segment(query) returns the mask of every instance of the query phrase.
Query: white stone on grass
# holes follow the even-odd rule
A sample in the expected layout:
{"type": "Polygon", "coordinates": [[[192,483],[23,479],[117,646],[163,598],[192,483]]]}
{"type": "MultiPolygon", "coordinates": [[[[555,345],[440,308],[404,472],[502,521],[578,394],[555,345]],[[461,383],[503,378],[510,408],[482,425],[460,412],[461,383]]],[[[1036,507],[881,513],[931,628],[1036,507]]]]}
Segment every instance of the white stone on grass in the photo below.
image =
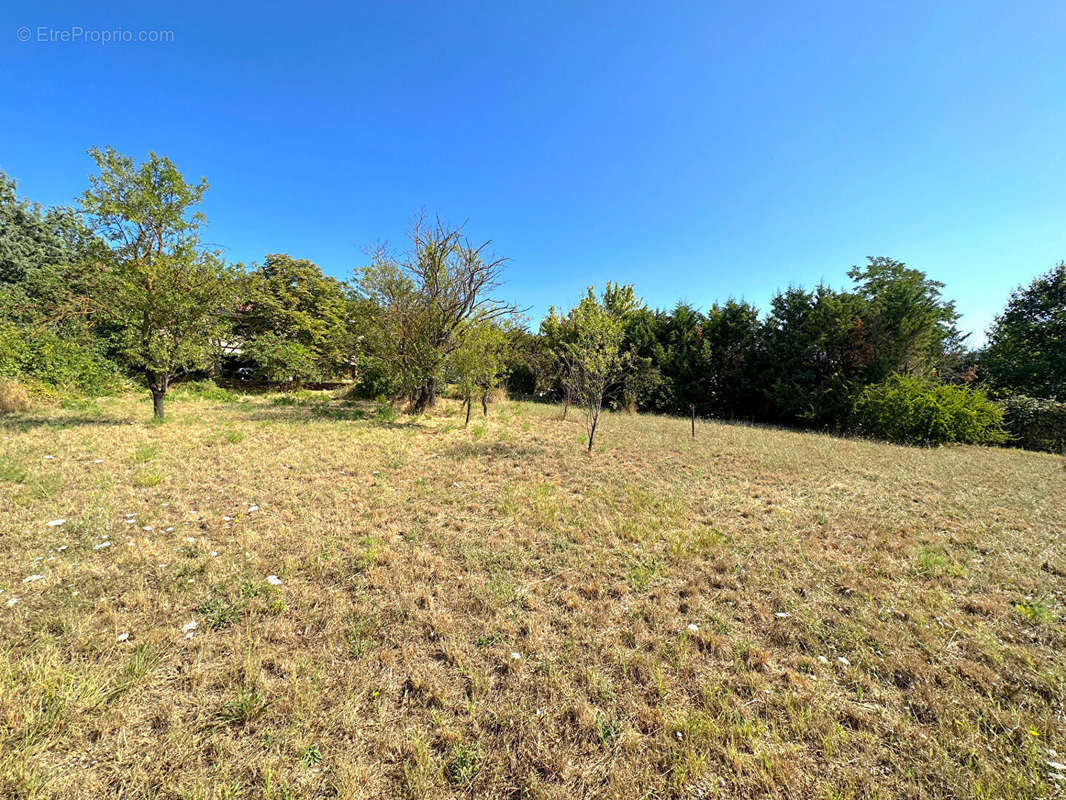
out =
{"type": "Polygon", "coordinates": [[[64,517],[47,522],[47,526],[52,527],[57,527],[63,525],[67,521],[64,517]]]}
{"type": "Polygon", "coordinates": [[[269,575],[266,579],[267,583],[274,586],[282,585],[282,580],[275,575],[269,575]]]}

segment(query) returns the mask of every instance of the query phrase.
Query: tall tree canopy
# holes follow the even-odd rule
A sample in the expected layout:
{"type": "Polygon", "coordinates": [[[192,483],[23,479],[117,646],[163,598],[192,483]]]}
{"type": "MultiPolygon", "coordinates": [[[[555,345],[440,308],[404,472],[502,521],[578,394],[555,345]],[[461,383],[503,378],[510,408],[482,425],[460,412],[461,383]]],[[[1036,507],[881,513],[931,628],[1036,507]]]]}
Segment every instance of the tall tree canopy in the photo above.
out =
{"type": "Polygon", "coordinates": [[[95,251],[100,273],[93,297],[99,311],[119,326],[119,354],[129,366],[142,372],[152,393],[155,417],[164,417],[164,398],[171,380],[183,370],[206,366],[231,320],[236,301],[235,287],[236,271],[226,265],[218,254],[201,247],[198,232],[206,220],[196,208],[207,188],[206,180],[188,184],[172,161],[150,152],[148,160],[140,164],[110,148],[89,150],[100,171],[82,197],[82,205],[100,235],[110,244],[95,251]]]}
{"type": "Polygon", "coordinates": [[[945,355],[961,346],[963,338],[956,326],[958,316],[953,301],[944,300],[941,294],[944,284],[927,278],[923,272],[891,258],[871,257],[866,265],[853,267],[847,275],[856,283],[855,292],[868,306],[860,316],[872,349],[869,378],[875,383],[894,373],[925,377],[936,371],[945,355]]]}
{"type": "Polygon", "coordinates": [[[296,259],[284,254],[269,254],[262,265],[250,272],[244,284],[237,333],[248,342],[248,350],[270,379],[311,379],[318,376],[332,376],[350,367],[355,350],[354,333],[351,326],[352,304],[343,283],[324,274],[318,266],[306,259],[296,259]]]}
{"type": "Polygon", "coordinates": [[[0,289],[9,312],[23,319],[53,324],[70,316],[60,312],[72,310],[66,307],[84,286],[81,271],[93,242],[93,235],[77,211],[68,207],[44,208],[16,195],[16,182],[0,171],[0,289]]]}
{"type": "Polygon", "coordinates": [[[775,296],[762,331],[762,369],[759,384],[767,405],[760,414],[784,423],[823,426],[843,420],[849,411],[854,393],[863,384],[870,357],[861,320],[865,305],[859,296],[820,285],[813,292],[794,287],[775,296]]]}
{"type": "Polygon", "coordinates": [[[998,315],[988,333],[988,345],[980,360],[981,369],[999,391],[1012,391],[1035,397],[1066,402],[1066,263],[1060,263],[1048,272],[1038,277],[1029,286],[1015,290],[1002,314],[998,315]]]}

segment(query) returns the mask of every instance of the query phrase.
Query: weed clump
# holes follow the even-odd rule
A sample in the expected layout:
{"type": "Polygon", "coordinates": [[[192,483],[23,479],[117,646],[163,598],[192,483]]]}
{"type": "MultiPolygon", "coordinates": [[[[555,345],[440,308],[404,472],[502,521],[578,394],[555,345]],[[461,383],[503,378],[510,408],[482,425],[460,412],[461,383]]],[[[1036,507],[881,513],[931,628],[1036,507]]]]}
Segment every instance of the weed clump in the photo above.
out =
{"type": "Polygon", "coordinates": [[[29,394],[25,387],[19,382],[13,379],[0,380],[0,414],[17,413],[28,411],[32,406],[29,394]]]}

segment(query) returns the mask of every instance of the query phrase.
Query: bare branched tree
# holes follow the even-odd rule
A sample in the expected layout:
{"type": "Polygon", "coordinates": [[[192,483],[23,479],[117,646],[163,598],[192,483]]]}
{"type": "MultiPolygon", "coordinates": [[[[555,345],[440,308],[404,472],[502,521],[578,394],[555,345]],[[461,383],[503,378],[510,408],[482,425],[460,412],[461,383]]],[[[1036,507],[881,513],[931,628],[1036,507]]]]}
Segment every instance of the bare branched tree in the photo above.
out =
{"type": "Polygon", "coordinates": [[[442,372],[448,358],[461,344],[470,319],[487,322],[516,313],[517,307],[492,298],[491,294],[501,285],[500,278],[506,259],[488,256],[489,241],[475,247],[464,237],[462,227],[448,227],[438,217],[430,224],[420,215],[412,226],[410,251],[397,258],[382,247],[374,253],[371,264],[356,275],[357,291],[376,319],[374,341],[369,343],[376,353],[392,370],[399,390],[408,400],[411,413],[421,413],[435,404],[442,372]]]}

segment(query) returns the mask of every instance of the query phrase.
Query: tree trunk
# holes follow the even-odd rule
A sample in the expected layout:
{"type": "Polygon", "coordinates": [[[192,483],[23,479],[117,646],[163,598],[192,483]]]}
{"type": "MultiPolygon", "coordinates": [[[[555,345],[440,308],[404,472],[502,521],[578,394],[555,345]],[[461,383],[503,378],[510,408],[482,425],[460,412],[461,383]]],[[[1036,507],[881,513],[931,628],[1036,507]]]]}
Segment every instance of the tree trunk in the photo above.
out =
{"type": "Polygon", "coordinates": [[[587,451],[590,454],[592,449],[600,411],[600,402],[590,407],[589,414],[589,437],[587,451]]]}
{"type": "Polygon", "coordinates": [[[429,408],[435,406],[436,394],[436,379],[430,378],[420,387],[416,391],[412,399],[411,404],[410,413],[415,414],[420,414],[424,412],[429,408]]]}
{"type": "Polygon", "coordinates": [[[468,395],[466,399],[466,414],[465,418],[464,427],[468,426],[469,421],[471,412],[471,397],[468,395]]]}
{"type": "Polygon", "coordinates": [[[164,420],[164,407],[165,389],[152,388],[153,406],[154,418],[160,421],[164,420]]]}
{"type": "Polygon", "coordinates": [[[567,387],[564,394],[564,403],[562,415],[562,419],[566,420],[569,408],[571,404],[571,389],[567,387]]]}
{"type": "Polygon", "coordinates": [[[147,382],[153,398],[153,408],[154,418],[159,421],[164,420],[164,399],[168,387],[169,379],[165,373],[146,371],[147,382]]]}
{"type": "Polygon", "coordinates": [[[691,435],[694,440],[695,437],[695,423],[696,417],[694,404],[690,404],[691,420],[691,435]]]}
{"type": "Polygon", "coordinates": [[[487,401],[488,393],[484,391],[481,396],[481,403],[483,410],[483,416],[487,417],[487,401]]]}

